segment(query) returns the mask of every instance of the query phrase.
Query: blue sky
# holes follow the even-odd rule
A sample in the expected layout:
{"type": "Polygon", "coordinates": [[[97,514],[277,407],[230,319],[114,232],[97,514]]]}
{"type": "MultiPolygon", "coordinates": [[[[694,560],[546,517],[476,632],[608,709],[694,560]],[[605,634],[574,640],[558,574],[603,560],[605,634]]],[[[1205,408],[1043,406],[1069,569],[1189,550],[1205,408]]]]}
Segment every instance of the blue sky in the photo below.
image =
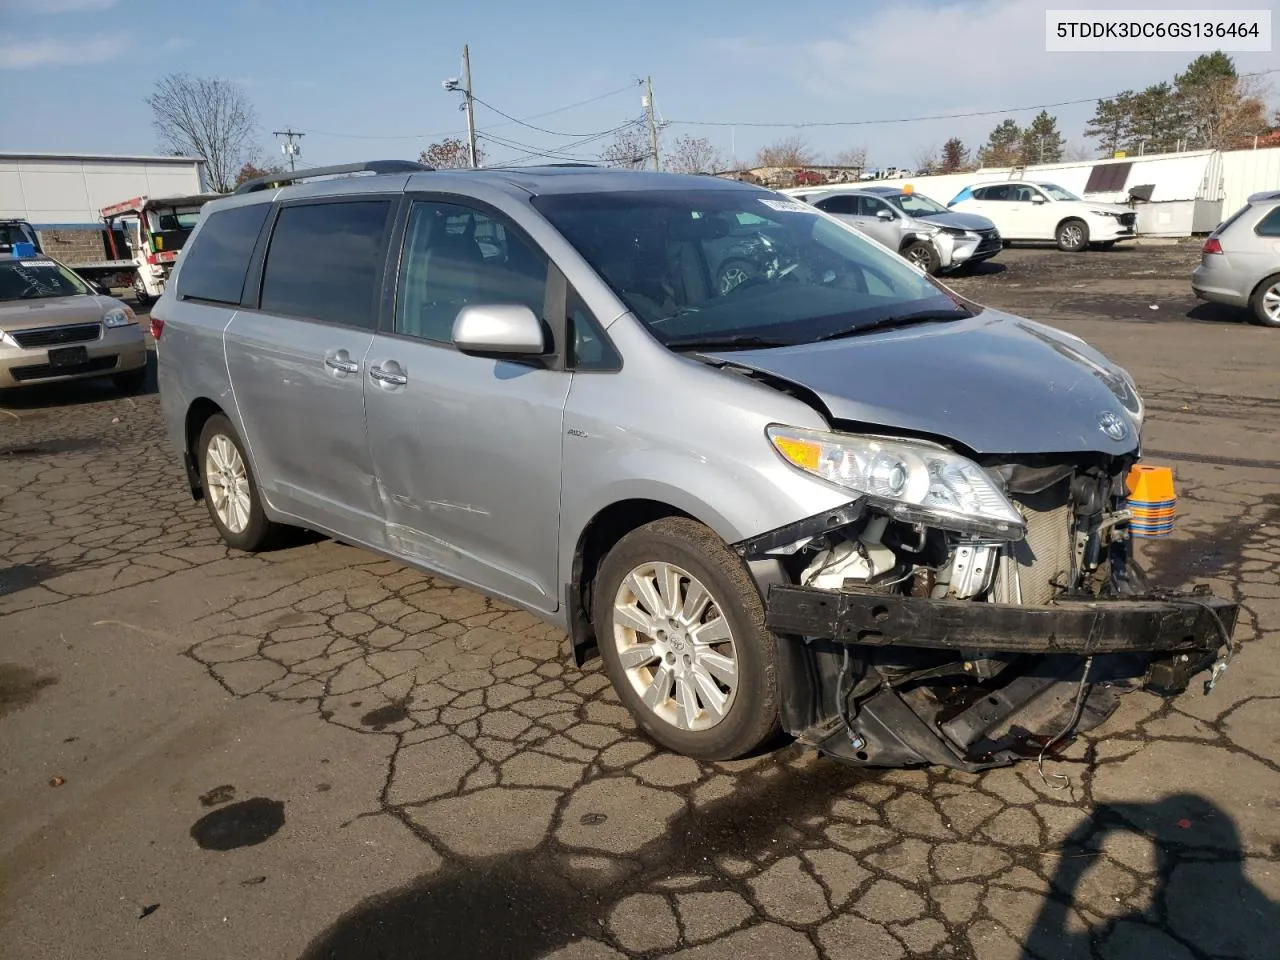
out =
{"type": "MultiPolygon", "coordinates": [[[[706,136],[724,153],[747,163],[762,144],[797,132],[821,155],[864,146],[873,165],[913,165],[918,154],[956,134],[975,147],[1004,115],[1028,121],[1035,111],[943,120],[801,130],[744,126],[749,123],[869,120],[995,110],[1100,96],[1173,77],[1195,54],[1051,54],[1044,52],[1044,9],[1118,6],[1087,0],[909,0],[805,4],[803,17],[785,16],[777,0],[651,0],[647,3],[369,0],[358,5],[330,0],[212,0],[0,0],[0,80],[11,94],[0,99],[0,150],[151,153],[158,147],[144,98],[159,77],[174,71],[241,82],[257,110],[263,160],[281,157],[272,131],[288,126],[304,131],[303,159],[307,166],[375,157],[414,157],[433,138],[465,129],[458,96],[441,90],[442,79],[458,75],[461,44],[470,43],[476,97],[513,116],[553,132],[535,132],[478,107],[478,125],[483,132],[541,149],[561,148],[575,138],[611,129],[642,113],[638,79],[650,74],[668,139],[684,133],[706,136]],[[737,126],[697,126],[687,121],[722,121],[737,126]]],[[[1080,141],[1088,104],[1051,109],[1068,141],[1080,141]]],[[[1234,54],[1240,71],[1280,69],[1280,52],[1234,54]]],[[[1210,0],[1160,0],[1161,9],[1212,7],[1210,0]]],[[[489,146],[491,161],[522,159],[520,149],[489,146]]],[[[1231,0],[1232,8],[1276,9],[1268,0],[1231,0]]],[[[571,156],[592,157],[605,140],[570,148],[571,156]]],[[[1271,105],[1280,106],[1279,72],[1269,77],[1271,105]]]]}

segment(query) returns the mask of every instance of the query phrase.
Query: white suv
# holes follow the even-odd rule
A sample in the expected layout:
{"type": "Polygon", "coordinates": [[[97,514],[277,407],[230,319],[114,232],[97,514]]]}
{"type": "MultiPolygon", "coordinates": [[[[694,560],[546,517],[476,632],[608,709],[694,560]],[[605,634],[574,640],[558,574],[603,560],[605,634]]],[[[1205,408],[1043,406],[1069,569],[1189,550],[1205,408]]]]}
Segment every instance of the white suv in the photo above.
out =
{"type": "Polygon", "coordinates": [[[981,184],[964,188],[947,206],[957,211],[983,215],[995,224],[1004,240],[1054,240],[1062,251],[1081,252],[1088,247],[1111,248],[1117,241],[1136,238],[1136,213],[1128,207],[1085,200],[1055,184],[1043,182],[1011,181],[981,184]]]}

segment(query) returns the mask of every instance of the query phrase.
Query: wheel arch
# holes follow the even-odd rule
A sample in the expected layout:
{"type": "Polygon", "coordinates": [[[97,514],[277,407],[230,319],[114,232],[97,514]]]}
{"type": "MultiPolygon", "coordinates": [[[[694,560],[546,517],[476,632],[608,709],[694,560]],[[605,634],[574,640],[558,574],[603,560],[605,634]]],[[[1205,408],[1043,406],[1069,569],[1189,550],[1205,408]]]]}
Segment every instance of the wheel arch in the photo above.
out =
{"type": "Polygon", "coordinates": [[[567,630],[569,641],[569,655],[578,668],[599,655],[592,620],[593,601],[592,588],[597,571],[606,554],[622,537],[645,524],[669,517],[679,517],[705,522],[678,507],[664,501],[644,498],[629,498],[616,501],[598,510],[584,526],[576,541],[565,592],[567,630]]]}
{"type": "Polygon", "coordinates": [[[195,447],[203,427],[211,417],[218,414],[227,415],[225,410],[214,401],[206,397],[198,397],[189,404],[184,421],[184,431],[183,460],[191,490],[193,500],[203,500],[203,489],[201,484],[199,467],[195,457],[195,447]]]}

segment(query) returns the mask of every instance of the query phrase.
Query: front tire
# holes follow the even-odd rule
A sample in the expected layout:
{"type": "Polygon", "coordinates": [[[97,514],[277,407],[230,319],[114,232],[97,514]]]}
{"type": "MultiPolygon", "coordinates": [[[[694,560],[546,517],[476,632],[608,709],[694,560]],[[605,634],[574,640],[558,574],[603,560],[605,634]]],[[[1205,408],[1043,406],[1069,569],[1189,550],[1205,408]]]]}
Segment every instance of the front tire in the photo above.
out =
{"type": "Polygon", "coordinates": [[[135,275],[133,286],[133,293],[135,301],[140,307],[145,308],[149,307],[155,300],[147,291],[144,283],[141,278],[135,275]]]}
{"type": "Polygon", "coordinates": [[[933,245],[925,241],[917,240],[907,245],[902,251],[901,255],[914,265],[919,267],[932,275],[937,273],[940,268],[940,258],[933,245]]]}
{"type": "Polygon", "coordinates": [[[1258,325],[1275,328],[1280,328],[1280,274],[1276,274],[1265,279],[1254,292],[1250,299],[1251,320],[1258,325]]]}
{"type": "Polygon", "coordinates": [[[199,466],[204,499],[211,518],[221,537],[230,547],[247,552],[255,552],[264,548],[276,534],[276,525],[267,519],[263,509],[260,491],[241,442],[229,419],[224,414],[215,414],[209,418],[201,431],[195,452],[199,466]]]}
{"type": "Polygon", "coordinates": [[[1082,220],[1073,218],[1063,221],[1058,227],[1055,235],[1057,243],[1059,249],[1066,252],[1081,252],[1089,246],[1089,232],[1087,224],[1082,220]]]}
{"type": "Polygon", "coordinates": [[[779,726],[775,639],[764,627],[764,602],[746,565],[710,529],[688,518],[667,518],[644,525],[621,538],[601,564],[592,593],[594,627],[606,671],[618,695],[645,734],[666,748],[697,759],[730,760],[751,752],[776,733],[779,726]]]}

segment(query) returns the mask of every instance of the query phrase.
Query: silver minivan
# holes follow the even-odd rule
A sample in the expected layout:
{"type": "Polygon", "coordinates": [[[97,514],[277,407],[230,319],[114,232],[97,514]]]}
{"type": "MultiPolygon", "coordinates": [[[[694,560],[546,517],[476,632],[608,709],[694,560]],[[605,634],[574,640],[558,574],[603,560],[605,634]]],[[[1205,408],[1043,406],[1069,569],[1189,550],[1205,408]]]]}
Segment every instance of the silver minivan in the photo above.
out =
{"type": "Polygon", "coordinates": [[[822,211],[777,193],[727,180],[574,166],[437,172],[410,162],[380,161],[262,178],[207,206],[153,315],[162,409],[191,486],[228,545],[261,550],[281,525],[306,526],[526,608],[567,632],[566,656],[580,666],[596,655],[643,731],[667,748],[700,758],[737,758],[770,742],[778,731],[856,764],[939,764],[970,771],[1010,762],[1100,721],[1127,685],[1177,692],[1199,671],[1225,665],[1238,610],[1231,600],[1148,591],[1131,559],[1125,477],[1139,458],[1143,405],[1130,377],[1076,337],[972,303],[822,211]],[[715,281],[721,263],[755,239],[769,267],[723,291],[715,281]]]}

